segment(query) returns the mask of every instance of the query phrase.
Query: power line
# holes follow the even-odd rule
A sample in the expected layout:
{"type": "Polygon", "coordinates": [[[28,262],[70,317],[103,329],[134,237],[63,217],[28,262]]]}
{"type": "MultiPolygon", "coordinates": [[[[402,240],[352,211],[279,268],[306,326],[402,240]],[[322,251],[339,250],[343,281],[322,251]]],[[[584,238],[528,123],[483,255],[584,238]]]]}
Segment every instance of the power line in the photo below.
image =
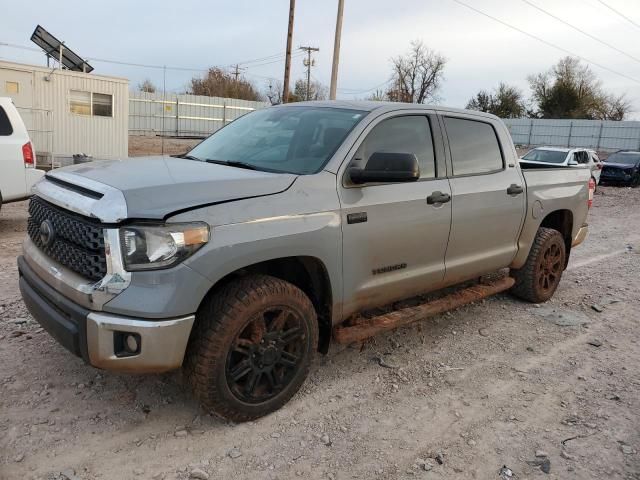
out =
{"type": "MultiPolygon", "coordinates": [[[[87,57],[87,59],[96,62],[153,69],[194,72],[207,72],[211,67],[204,68],[200,67],[191,68],[193,67],[170,66],[147,64],[121,61],[117,60],[91,57],[87,57]]],[[[3,46],[41,53],[41,49],[5,42],[0,42],[0,46],[3,46]]],[[[283,54],[276,54],[269,56],[243,62],[221,66],[220,68],[229,68],[238,65],[245,65],[262,60],[267,60],[283,54]]],[[[250,66],[246,68],[253,68],[283,61],[283,58],[250,66]]],[[[296,52],[295,56],[302,56],[304,52],[296,52]]]]}
{"type": "Polygon", "coordinates": [[[360,90],[344,88],[340,88],[337,90],[344,94],[349,95],[356,95],[370,92],[371,91],[379,89],[388,84],[394,80],[395,79],[391,78],[382,83],[373,87],[364,90],[360,90]]]}
{"type": "Polygon", "coordinates": [[[606,3],[602,0],[598,0],[599,2],[600,3],[621,17],[626,20],[637,28],[639,28],[640,30],[640,24],[637,23],[622,13],[606,3]]]}
{"type": "Polygon", "coordinates": [[[595,36],[588,33],[577,27],[557,16],[547,11],[528,0],[521,0],[525,3],[547,15],[577,31],[583,35],[588,37],[618,52],[639,63],[640,63],[640,59],[610,44],[602,40],[595,36]]]}
{"type": "Polygon", "coordinates": [[[459,0],[450,0],[456,3],[479,14],[527,36],[563,52],[593,65],[639,84],[640,84],[640,80],[617,71],[598,63],[588,59],[571,51],[557,45],[544,39],[519,28],[482,11],[459,0]]]}

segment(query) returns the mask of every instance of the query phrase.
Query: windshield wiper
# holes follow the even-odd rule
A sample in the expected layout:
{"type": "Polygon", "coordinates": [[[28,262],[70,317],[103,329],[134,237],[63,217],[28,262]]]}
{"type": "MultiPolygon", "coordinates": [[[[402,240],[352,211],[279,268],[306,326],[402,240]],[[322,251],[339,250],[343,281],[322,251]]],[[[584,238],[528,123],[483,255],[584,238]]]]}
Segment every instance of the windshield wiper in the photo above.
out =
{"type": "Polygon", "coordinates": [[[171,157],[178,158],[180,158],[192,160],[201,161],[201,159],[191,155],[185,154],[179,154],[175,155],[171,155],[171,157]]]}
{"type": "Polygon", "coordinates": [[[251,164],[239,161],[235,161],[231,160],[228,161],[212,159],[206,159],[206,163],[211,163],[223,165],[240,168],[251,170],[258,170],[257,167],[251,164]]]}

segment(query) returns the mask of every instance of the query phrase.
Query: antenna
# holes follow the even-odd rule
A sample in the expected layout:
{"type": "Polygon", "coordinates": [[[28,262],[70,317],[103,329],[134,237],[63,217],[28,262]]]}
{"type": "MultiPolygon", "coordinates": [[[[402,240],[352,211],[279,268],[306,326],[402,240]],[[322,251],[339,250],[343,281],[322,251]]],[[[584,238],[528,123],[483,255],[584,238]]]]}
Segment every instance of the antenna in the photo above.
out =
{"type": "Polygon", "coordinates": [[[58,62],[61,68],[65,68],[69,70],[74,71],[89,73],[95,69],[78,55],[70,49],[62,42],[47,31],[42,26],[38,25],[35,29],[30,40],[43,49],[47,58],[47,63],[50,58],[58,62]]]}

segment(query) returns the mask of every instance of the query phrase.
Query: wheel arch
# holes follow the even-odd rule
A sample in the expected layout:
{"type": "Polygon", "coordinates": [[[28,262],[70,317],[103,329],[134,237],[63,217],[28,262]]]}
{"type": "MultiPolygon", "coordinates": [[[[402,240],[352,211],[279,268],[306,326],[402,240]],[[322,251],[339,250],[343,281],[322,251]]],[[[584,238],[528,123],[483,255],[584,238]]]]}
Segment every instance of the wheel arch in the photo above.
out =
{"type": "Polygon", "coordinates": [[[202,301],[201,305],[209,298],[214,295],[225,285],[241,277],[254,274],[262,274],[272,276],[288,282],[301,289],[310,299],[316,311],[318,319],[319,334],[318,351],[327,354],[331,338],[333,298],[330,278],[327,268],[321,260],[312,256],[291,256],[271,259],[245,266],[227,274],[216,282],[210,289],[202,301]]]}
{"type": "Polygon", "coordinates": [[[547,214],[540,224],[539,227],[551,228],[560,232],[563,237],[566,251],[565,268],[567,267],[571,250],[573,225],[574,222],[572,210],[564,209],[559,209],[547,214]]]}

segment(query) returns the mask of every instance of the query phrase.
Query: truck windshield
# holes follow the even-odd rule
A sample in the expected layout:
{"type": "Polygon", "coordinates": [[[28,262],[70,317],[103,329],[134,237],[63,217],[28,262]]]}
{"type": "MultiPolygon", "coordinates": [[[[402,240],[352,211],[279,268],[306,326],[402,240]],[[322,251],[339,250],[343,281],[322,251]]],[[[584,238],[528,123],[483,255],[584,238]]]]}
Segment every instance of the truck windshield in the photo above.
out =
{"type": "Polygon", "coordinates": [[[616,163],[634,165],[640,161],[640,153],[627,153],[619,152],[611,155],[606,159],[605,163],[616,163]]]}
{"type": "Polygon", "coordinates": [[[551,163],[559,164],[564,162],[567,157],[567,152],[551,150],[534,149],[527,153],[522,159],[531,161],[551,163]]]}
{"type": "Polygon", "coordinates": [[[184,156],[194,159],[265,171],[301,174],[310,174],[319,172],[358,122],[366,116],[367,112],[355,110],[322,107],[296,106],[265,108],[243,116],[216,132],[189,152],[184,156]]]}

